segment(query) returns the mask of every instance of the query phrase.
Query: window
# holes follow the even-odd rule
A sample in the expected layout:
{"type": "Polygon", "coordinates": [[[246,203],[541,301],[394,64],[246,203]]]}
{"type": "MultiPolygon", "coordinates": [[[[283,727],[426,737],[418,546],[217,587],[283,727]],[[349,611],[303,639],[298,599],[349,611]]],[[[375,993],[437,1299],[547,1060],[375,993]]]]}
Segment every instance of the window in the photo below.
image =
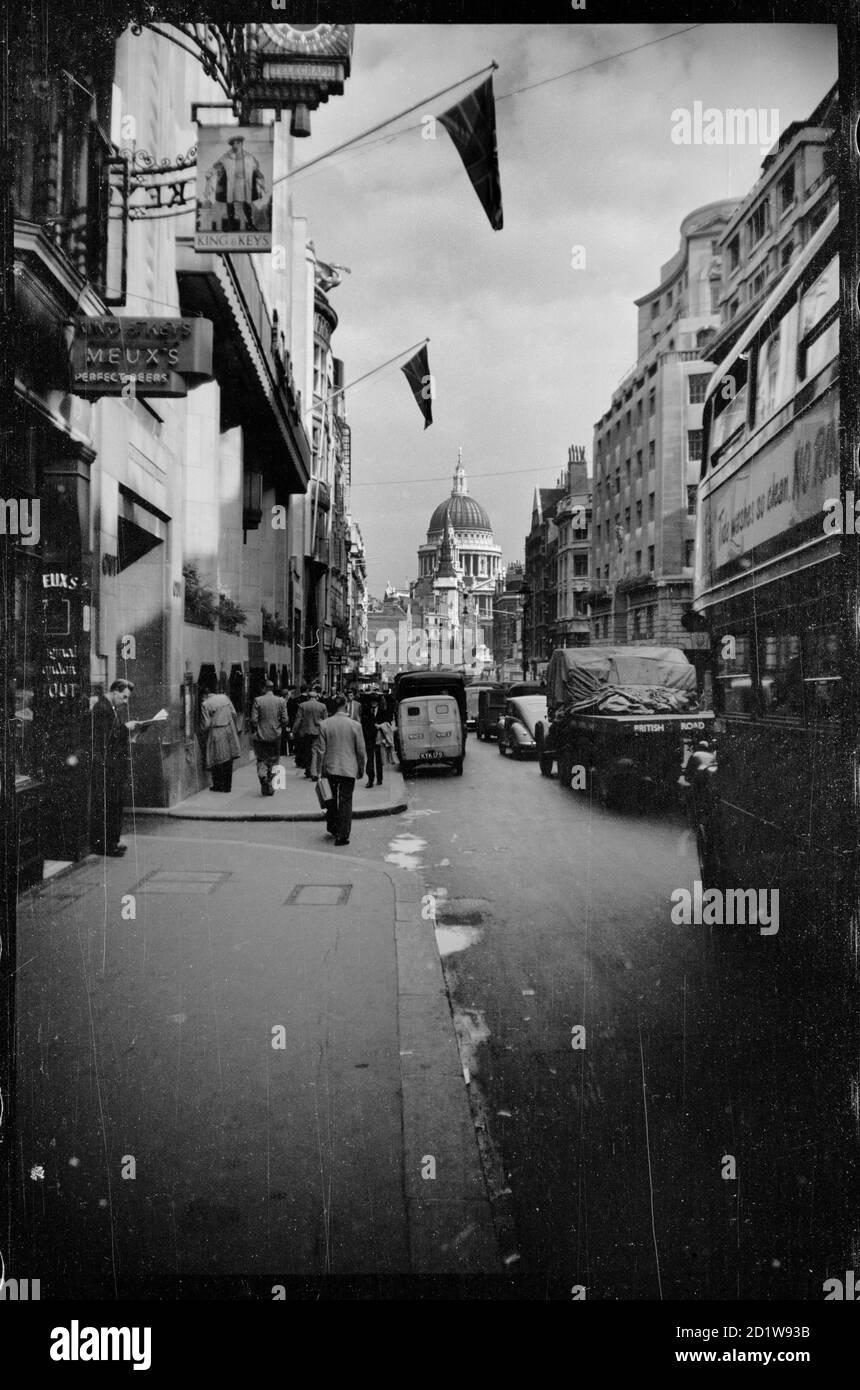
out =
{"type": "Polygon", "coordinates": [[[655,567],[655,547],[652,545],[648,547],[648,566],[649,572],[653,572],[655,567]]]}
{"type": "Polygon", "coordinates": [[[673,291],[670,289],[667,293],[666,300],[667,308],[671,307],[673,300],[673,291]]]}
{"type": "Polygon", "coordinates": [[[688,459],[692,461],[701,460],[702,454],[702,448],[703,432],[701,428],[687,431],[688,459]]]}
{"type": "Polygon", "coordinates": [[[739,236],[737,235],[728,243],[729,262],[730,270],[733,271],[738,267],[740,258],[739,236]]]}
{"type": "Polygon", "coordinates": [[[734,640],[734,655],[728,656],[723,653],[724,644],[718,634],[715,646],[716,655],[715,704],[718,713],[739,717],[750,718],[755,712],[755,690],[753,680],[751,645],[749,634],[730,633],[734,640]]]}
{"type": "Polygon", "coordinates": [[[796,313],[792,309],[776,327],[774,331],[762,344],[758,351],[756,373],[755,424],[765,423],[789,398],[794,386],[794,354],[793,342],[796,329],[796,313]]]}
{"type": "Polygon", "coordinates": [[[746,225],[747,241],[748,252],[759,243],[769,229],[769,200],[766,199],[756,208],[746,225]]]}
{"type": "Polygon", "coordinates": [[[719,312],[721,284],[719,280],[714,279],[710,281],[709,285],[710,299],[710,311],[713,315],[719,312]]]}
{"type": "Polygon", "coordinates": [[[793,165],[779,182],[777,186],[778,206],[781,215],[790,209],[795,201],[795,171],[793,165]]]}
{"type": "Polygon", "coordinates": [[[648,447],[648,464],[649,470],[655,467],[655,440],[650,440],[648,447]]]}
{"type": "Polygon", "coordinates": [[[803,682],[799,634],[792,632],[767,633],[759,629],[758,655],[763,711],[767,717],[785,720],[800,720],[803,714],[803,682]]]}
{"type": "Polygon", "coordinates": [[[696,486],[688,486],[686,490],[687,492],[687,511],[688,515],[693,515],[695,512],[695,506],[697,490],[696,486]]]}
{"type": "Polygon", "coordinates": [[[617,496],[620,492],[620,470],[616,470],[615,477],[615,484],[614,491],[617,496]]]}
{"type": "Polygon", "coordinates": [[[740,301],[739,296],[735,296],[730,302],[728,308],[728,315],[730,320],[736,316],[739,310],[740,301]]]}
{"type": "Polygon", "coordinates": [[[629,506],[625,508],[624,515],[624,522],[625,532],[629,533],[630,528],[631,510],[629,506]]]}
{"type": "Polygon", "coordinates": [[[718,255],[719,251],[719,240],[715,238],[711,240],[710,245],[711,255],[714,256],[718,255]]]}
{"type": "Polygon", "coordinates": [[[753,298],[760,294],[764,287],[766,276],[764,270],[755,276],[752,287],[752,296],[753,298]]]}
{"type": "Polygon", "coordinates": [[[689,568],[693,566],[694,558],[694,542],[691,538],[685,541],[685,556],[684,565],[689,568]]]}
{"type": "Polygon", "coordinates": [[[638,449],[636,457],[636,475],[637,479],[641,479],[643,475],[643,451],[638,449]]]}
{"type": "Polygon", "coordinates": [[[602,620],[602,634],[603,638],[607,638],[609,634],[609,619],[608,615],[605,615],[602,620]]]}
{"type": "Polygon", "coordinates": [[[644,609],[645,617],[645,633],[646,637],[652,638],[654,634],[655,621],[654,623],[655,611],[653,605],[649,605],[644,609]]]}
{"type": "Polygon", "coordinates": [[[589,568],[589,556],[585,553],[575,553],[573,557],[573,574],[575,578],[587,577],[589,568]]]}
{"type": "Polygon", "coordinates": [[[780,266],[783,270],[787,268],[792,258],[794,249],[794,242],[790,240],[781,248],[780,257],[780,266]]]}
{"type": "Polygon", "coordinates": [[[800,303],[800,319],[799,326],[800,344],[797,358],[798,378],[803,381],[819,372],[830,360],[838,355],[839,345],[838,303],[839,287],[839,257],[835,256],[802,295],[800,303]]]}
{"type": "Polygon", "coordinates": [[[642,519],[642,502],[641,499],[636,501],[636,524],[637,528],[641,527],[642,519]]]}
{"type": "Polygon", "coordinates": [[[643,406],[642,397],[637,398],[636,406],[635,421],[637,426],[642,424],[643,418],[643,406]]]}
{"type": "Polygon", "coordinates": [[[803,670],[804,704],[807,721],[816,723],[838,717],[841,688],[841,681],[839,661],[839,628],[836,622],[826,622],[820,626],[805,628],[803,634],[803,670]]]}
{"type": "Polygon", "coordinates": [[[653,491],[649,493],[648,500],[648,520],[652,522],[655,518],[655,494],[653,491]]]}
{"type": "Polygon", "coordinates": [[[637,549],[635,559],[635,571],[637,575],[641,574],[642,566],[642,551],[637,549]]]}
{"type": "Polygon", "coordinates": [[[653,387],[649,392],[648,399],[648,413],[650,419],[655,415],[656,403],[656,391],[653,387]]]}
{"type": "Polygon", "coordinates": [[[633,635],[635,639],[641,636],[642,626],[642,621],[641,623],[643,609],[638,608],[633,611],[633,635]]]}
{"type": "Polygon", "coordinates": [[[651,319],[653,320],[657,318],[659,314],[660,303],[659,298],[651,303],[651,319]]]}
{"type": "Polygon", "coordinates": [[[688,378],[688,399],[691,404],[700,403],[704,401],[709,377],[709,373],[693,373],[688,378]]]}
{"type": "Polygon", "coordinates": [[[746,417],[748,394],[747,390],[748,364],[746,359],[738,357],[724,378],[721,386],[714,395],[714,416],[711,428],[711,449],[714,456],[743,429],[746,417]]]}
{"type": "Polygon", "coordinates": [[[604,566],[604,582],[608,584],[609,580],[609,566],[608,564],[604,566]]]}

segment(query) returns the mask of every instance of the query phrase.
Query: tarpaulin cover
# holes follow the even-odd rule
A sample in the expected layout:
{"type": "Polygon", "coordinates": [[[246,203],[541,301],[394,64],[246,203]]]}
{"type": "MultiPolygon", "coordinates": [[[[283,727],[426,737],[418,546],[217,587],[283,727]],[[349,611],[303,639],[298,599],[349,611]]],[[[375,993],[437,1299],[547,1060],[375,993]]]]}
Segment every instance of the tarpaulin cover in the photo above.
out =
{"type": "Polygon", "coordinates": [[[547,675],[547,695],[550,706],[589,707],[606,713],[679,712],[689,709],[697,703],[696,671],[679,648],[609,646],[562,649],[552,653],[547,675]]]}

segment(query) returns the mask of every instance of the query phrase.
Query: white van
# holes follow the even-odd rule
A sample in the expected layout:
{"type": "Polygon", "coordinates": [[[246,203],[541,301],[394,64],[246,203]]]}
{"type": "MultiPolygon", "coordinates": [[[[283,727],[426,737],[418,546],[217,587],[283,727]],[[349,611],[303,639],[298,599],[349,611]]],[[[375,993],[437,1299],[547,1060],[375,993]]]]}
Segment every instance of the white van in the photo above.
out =
{"type": "Polygon", "coordinates": [[[452,766],[456,775],[463,775],[463,731],[458,701],[451,695],[443,693],[417,696],[401,700],[397,708],[397,743],[403,775],[407,776],[415,772],[417,766],[442,763],[452,766]]]}

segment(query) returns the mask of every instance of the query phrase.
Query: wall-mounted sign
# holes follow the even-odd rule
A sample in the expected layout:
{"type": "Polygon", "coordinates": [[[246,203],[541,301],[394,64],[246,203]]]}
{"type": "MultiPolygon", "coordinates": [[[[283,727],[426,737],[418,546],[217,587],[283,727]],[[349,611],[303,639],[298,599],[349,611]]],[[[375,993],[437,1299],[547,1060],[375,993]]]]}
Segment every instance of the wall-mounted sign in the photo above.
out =
{"type": "Polygon", "coordinates": [[[111,317],[75,317],[71,356],[73,394],[90,397],[105,396],[181,397],[186,395],[188,388],[212,378],[212,323],[203,318],[121,318],[111,317]]]}
{"type": "Polygon", "coordinates": [[[247,25],[249,77],[243,91],[244,98],[255,106],[280,110],[287,108],[294,111],[292,135],[310,135],[308,114],[331,96],[343,94],[345,80],[349,77],[354,30],[354,25],[332,24],[267,24],[247,25]]]}
{"type": "Polygon", "coordinates": [[[268,252],[272,247],[273,126],[198,126],[198,167],[194,250],[202,252],[268,252]]]}

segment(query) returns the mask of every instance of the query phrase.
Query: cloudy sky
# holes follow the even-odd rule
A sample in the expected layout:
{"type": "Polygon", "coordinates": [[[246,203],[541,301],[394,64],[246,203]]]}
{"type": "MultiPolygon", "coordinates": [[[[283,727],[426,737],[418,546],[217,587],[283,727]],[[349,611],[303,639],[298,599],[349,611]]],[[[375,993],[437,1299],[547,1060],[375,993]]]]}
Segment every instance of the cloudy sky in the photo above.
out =
{"type": "Polygon", "coordinates": [[[312,115],[312,136],[295,145],[301,163],[495,60],[499,156],[505,227],[493,232],[448,136],[440,126],[435,140],[421,139],[421,116],[443,111],[469,89],[421,107],[366,148],[338,155],[294,179],[294,212],[307,215],[319,255],[352,268],[330,297],[341,319],[333,344],[350,381],[427,336],[435,381],[434,425],[426,431],[405,379],[395,365],[346,394],[353,444],[352,510],[365,535],[371,593],[417,576],[416,553],[434,506],[447,494],[460,445],[471,491],[489,512],[506,561],[522,559],[535,486],[554,486],[571,443],[585,444],[590,461],[593,426],[636,354],[634,299],[658,284],[660,267],[677,251],[682,217],[707,201],[744,195],[757,178],[763,153],[752,146],[679,146],[670,139],[673,109],[686,107],[778,109],[780,129],[807,116],[837,78],[835,28],[817,25],[706,25],[654,45],[684,25],[576,25],[385,25],[356,27],[352,76],[344,92],[312,115]],[[648,42],[653,46],[504,99],[508,93],[648,42]],[[571,247],[585,246],[586,269],[571,268],[571,247]]]}

